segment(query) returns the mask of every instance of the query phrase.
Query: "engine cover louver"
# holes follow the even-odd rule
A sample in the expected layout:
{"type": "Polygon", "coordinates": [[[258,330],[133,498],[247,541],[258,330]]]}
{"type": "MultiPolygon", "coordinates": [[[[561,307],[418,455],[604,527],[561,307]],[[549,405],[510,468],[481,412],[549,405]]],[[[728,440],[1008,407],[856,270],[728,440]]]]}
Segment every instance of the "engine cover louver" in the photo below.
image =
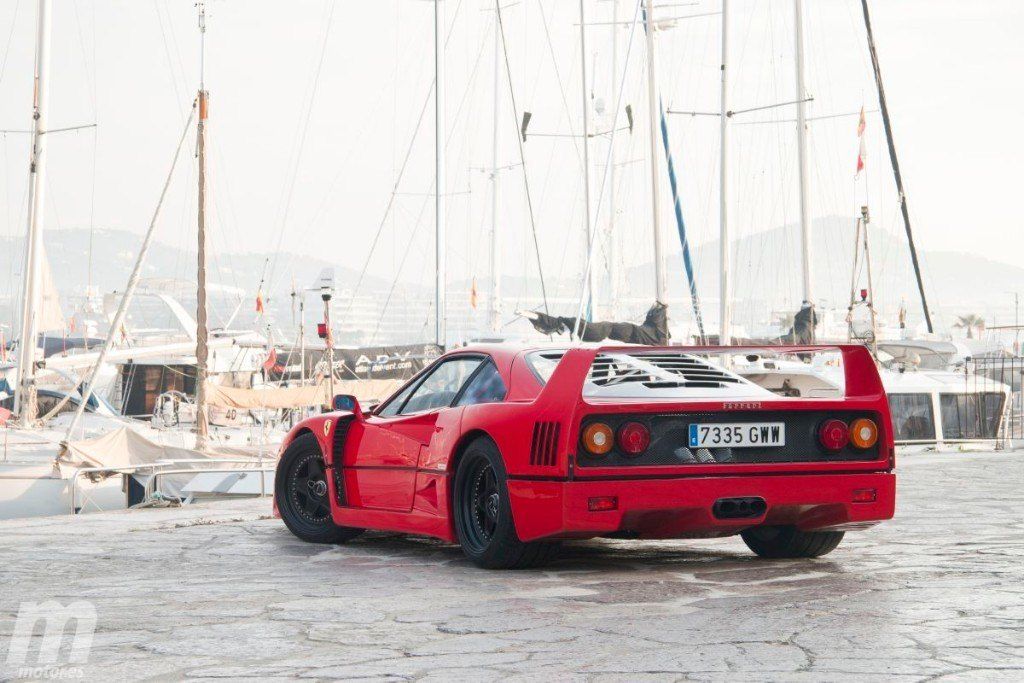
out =
{"type": "Polygon", "coordinates": [[[536,422],[534,426],[530,456],[530,464],[537,466],[554,466],[557,462],[557,448],[560,431],[560,422],[536,422]]]}

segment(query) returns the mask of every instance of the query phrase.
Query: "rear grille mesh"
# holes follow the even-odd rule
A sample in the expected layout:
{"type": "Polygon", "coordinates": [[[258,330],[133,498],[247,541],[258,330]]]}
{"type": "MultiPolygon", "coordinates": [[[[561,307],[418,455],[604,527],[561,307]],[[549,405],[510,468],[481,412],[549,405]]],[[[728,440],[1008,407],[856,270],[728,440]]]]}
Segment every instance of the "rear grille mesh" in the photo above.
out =
{"type": "Polygon", "coordinates": [[[557,461],[557,448],[560,431],[560,422],[536,422],[534,426],[530,456],[530,464],[537,466],[555,466],[557,461]]]}
{"type": "Polygon", "coordinates": [[[683,387],[698,388],[721,388],[730,384],[740,384],[739,379],[692,355],[680,353],[639,353],[635,354],[598,354],[593,361],[588,380],[598,386],[613,386],[628,383],[640,383],[649,388],[658,389],[683,387]]]}

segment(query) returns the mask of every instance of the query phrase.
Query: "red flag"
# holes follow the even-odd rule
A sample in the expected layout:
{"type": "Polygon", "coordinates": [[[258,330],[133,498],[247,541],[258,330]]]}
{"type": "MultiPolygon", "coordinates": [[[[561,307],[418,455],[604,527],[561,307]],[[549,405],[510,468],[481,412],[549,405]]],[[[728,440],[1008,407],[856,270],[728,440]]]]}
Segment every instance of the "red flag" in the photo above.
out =
{"type": "Polygon", "coordinates": [[[259,315],[264,313],[264,304],[262,295],[261,291],[257,293],[256,302],[256,311],[259,315]]]}
{"type": "Polygon", "coordinates": [[[860,142],[859,147],[856,170],[857,177],[865,167],[866,155],[866,151],[864,134],[866,129],[866,121],[864,109],[862,105],[857,130],[857,134],[860,142]]]}
{"type": "Polygon", "coordinates": [[[271,348],[269,353],[262,365],[263,369],[268,373],[272,371],[277,365],[277,354],[275,348],[271,348]]]}

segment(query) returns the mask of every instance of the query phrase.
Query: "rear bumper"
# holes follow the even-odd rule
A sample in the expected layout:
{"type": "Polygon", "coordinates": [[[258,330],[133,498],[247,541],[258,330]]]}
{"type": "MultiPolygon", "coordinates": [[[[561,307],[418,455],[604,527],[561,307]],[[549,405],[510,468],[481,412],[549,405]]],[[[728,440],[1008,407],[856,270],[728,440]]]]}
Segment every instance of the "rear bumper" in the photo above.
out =
{"type": "Polygon", "coordinates": [[[619,533],[644,538],[710,537],[731,535],[751,526],[766,524],[795,525],[804,530],[861,528],[892,518],[895,510],[895,476],[892,472],[858,474],[698,477],[637,480],[586,480],[564,481],[510,480],[508,485],[514,522],[520,539],[526,541],[544,538],[584,538],[619,533]],[[737,497],[758,497],[764,499],[768,509],[757,517],[738,519],[717,518],[711,509],[717,500],[737,497]],[[590,511],[590,499],[615,497],[615,510],[590,511]],[[853,502],[854,491],[875,490],[875,500],[868,502],[853,502]]]}

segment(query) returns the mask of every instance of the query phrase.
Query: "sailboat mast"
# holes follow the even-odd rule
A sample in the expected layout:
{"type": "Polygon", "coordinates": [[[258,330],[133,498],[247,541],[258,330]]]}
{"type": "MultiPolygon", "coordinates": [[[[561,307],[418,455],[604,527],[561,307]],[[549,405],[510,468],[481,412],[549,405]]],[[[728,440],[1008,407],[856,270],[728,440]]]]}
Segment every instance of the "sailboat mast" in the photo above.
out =
{"type": "Polygon", "coordinates": [[[498,250],[498,165],[500,65],[501,53],[500,20],[496,11],[494,27],[493,87],[492,169],[491,174],[491,229],[489,237],[490,286],[489,307],[489,329],[493,334],[501,331],[501,271],[498,250]]]}
{"type": "Polygon", "coordinates": [[[34,86],[33,119],[31,145],[27,231],[25,244],[24,275],[18,372],[18,389],[15,396],[15,410],[23,427],[31,427],[36,417],[35,357],[38,333],[38,316],[41,304],[42,242],[43,219],[45,204],[45,158],[51,28],[51,0],[39,0],[38,4],[34,86]]]}
{"type": "MultiPolygon", "coordinates": [[[[616,228],[617,214],[617,198],[616,194],[617,178],[617,155],[618,139],[613,137],[610,141],[608,180],[608,210],[609,224],[608,231],[611,255],[608,266],[609,276],[609,313],[612,318],[616,317],[619,296],[620,260],[620,236],[616,228]]],[[[611,103],[619,103],[619,58],[618,54],[619,0],[611,0],[612,5],[611,38],[611,103]]],[[[615,116],[613,111],[613,122],[615,116]]]]}
{"type": "Polygon", "coordinates": [[[731,345],[731,303],[730,236],[728,218],[728,206],[729,202],[728,185],[729,135],[728,84],[727,80],[729,17],[729,0],[722,0],[721,27],[721,84],[720,107],[720,189],[719,195],[720,227],[720,314],[719,345],[731,345]]]}
{"type": "Polygon", "coordinates": [[[891,163],[899,197],[900,206],[923,311],[928,332],[933,334],[934,330],[926,296],[919,261],[911,227],[909,214],[903,182],[895,146],[889,113],[870,18],[867,0],[861,0],[862,8],[870,54],[891,163]]]}
{"type": "Polygon", "coordinates": [[[653,0],[645,0],[645,18],[646,32],[648,116],[649,148],[652,218],[655,282],[655,297],[657,302],[666,303],[666,286],[663,257],[663,239],[660,223],[660,197],[658,145],[657,136],[659,128],[659,120],[661,111],[657,93],[653,16],[653,0]]]}
{"type": "MultiPolygon", "coordinates": [[[[592,254],[592,242],[594,238],[591,216],[589,140],[590,125],[589,120],[589,106],[587,92],[587,73],[586,26],[584,0],[579,0],[579,7],[581,72],[581,99],[583,123],[582,139],[583,143],[584,187],[584,214],[587,255],[592,254]]],[[[588,304],[585,310],[585,318],[590,321],[596,311],[596,268],[590,267],[587,273],[588,304]]]]}
{"type": "Polygon", "coordinates": [[[205,89],[205,37],[206,27],[204,2],[199,2],[200,60],[200,85],[198,94],[199,110],[197,129],[198,182],[198,221],[197,305],[196,382],[196,447],[199,451],[206,447],[208,439],[208,425],[206,385],[208,370],[209,334],[207,290],[206,227],[206,174],[205,127],[208,115],[208,93],[205,89]]]}
{"type": "Polygon", "coordinates": [[[444,45],[442,0],[434,0],[435,94],[435,303],[435,343],[444,348],[446,341],[446,271],[445,248],[445,200],[446,186],[445,181],[444,94],[444,45]]]}
{"type": "Polygon", "coordinates": [[[812,229],[810,216],[808,183],[809,179],[807,139],[806,105],[807,95],[805,80],[805,61],[804,56],[805,48],[803,18],[803,0],[794,0],[795,43],[796,63],[796,104],[799,193],[799,210],[801,233],[802,295],[804,304],[813,305],[811,252],[812,248],[812,229]]]}

